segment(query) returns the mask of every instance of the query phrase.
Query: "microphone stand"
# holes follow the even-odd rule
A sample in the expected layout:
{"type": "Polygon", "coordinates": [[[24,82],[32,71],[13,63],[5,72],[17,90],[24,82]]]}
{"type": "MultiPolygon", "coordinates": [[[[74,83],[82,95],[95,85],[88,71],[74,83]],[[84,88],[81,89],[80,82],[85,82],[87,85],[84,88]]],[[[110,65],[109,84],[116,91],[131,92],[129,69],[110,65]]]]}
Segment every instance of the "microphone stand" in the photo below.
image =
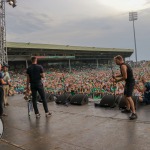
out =
{"type": "MultiPolygon", "coordinates": [[[[113,80],[113,87],[114,93],[113,91],[114,99],[114,106],[113,104],[112,108],[116,106],[116,100],[115,87],[115,82],[113,80]]],[[[112,65],[111,66],[112,76],[114,79],[114,73],[112,65]]]]}

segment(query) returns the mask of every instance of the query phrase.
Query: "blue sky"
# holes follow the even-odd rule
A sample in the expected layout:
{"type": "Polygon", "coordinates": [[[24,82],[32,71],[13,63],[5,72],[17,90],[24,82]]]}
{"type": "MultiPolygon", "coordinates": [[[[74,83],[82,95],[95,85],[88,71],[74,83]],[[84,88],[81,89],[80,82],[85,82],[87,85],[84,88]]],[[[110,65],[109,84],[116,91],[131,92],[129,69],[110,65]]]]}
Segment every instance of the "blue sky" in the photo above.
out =
{"type": "MultiPolygon", "coordinates": [[[[100,47],[109,48],[125,48],[134,49],[133,25],[132,22],[129,22],[129,11],[138,11],[138,19],[135,24],[137,51],[138,60],[150,60],[150,0],[84,0],[17,0],[17,7],[13,8],[8,4],[6,2],[6,25],[7,41],[12,42],[27,42],[34,43],[57,44],[61,45],[84,46],[100,47]]],[[[135,61],[135,54],[133,54],[130,59],[135,61]]]]}

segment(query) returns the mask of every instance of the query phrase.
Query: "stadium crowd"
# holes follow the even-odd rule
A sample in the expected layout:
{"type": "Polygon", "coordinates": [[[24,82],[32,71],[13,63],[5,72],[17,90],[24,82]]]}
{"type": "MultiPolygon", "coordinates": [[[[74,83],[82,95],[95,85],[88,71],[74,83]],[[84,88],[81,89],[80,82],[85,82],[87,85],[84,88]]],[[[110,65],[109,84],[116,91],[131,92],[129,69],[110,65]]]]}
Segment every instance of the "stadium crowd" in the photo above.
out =
{"type": "MultiPolygon", "coordinates": [[[[53,66],[49,66],[45,64],[41,64],[44,66],[44,70],[46,75],[46,77],[43,81],[45,87],[45,91],[48,93],[54,94],[55,95],[59,95],[65,92],[68,92],[72,94],[79,93],[84,93],[88,94],[89,97],[94,98],[100,98],[105,94],[117,94],[123,94],[124,90],[124,82],[120,82],[114,85],[111,81],[112,75],[112,71],[110,67],[106,66],[105,66],[98,68],[93,67],[88,65],[72,66],[71,71],[70,73],[69,69],[65,66],[61,67],[58,65],[53,66]]],[[[9,71],[11,79],[11,85],[14,85],[10,87],[9,94],[10,96],[16,94],[23,94],[25,90],[26,86],[26,70],[24,65],[18,65],[14,66],[9,66],[9,71]]],[[[149,65],[145,64],[140,65],[140,67],[137,67],[133,69],[136,82],[136,85],[134,89],[134,95],[137,96],[142,96],[143,94],[142,90],[138,89],[143,89],[144,85],[141,80],[143,77],[147,80],[146,81],[150,82],[149,65]]],[[[118,67],[113,67],[113,71],[116,75],[120,72],[118,67]]]]}

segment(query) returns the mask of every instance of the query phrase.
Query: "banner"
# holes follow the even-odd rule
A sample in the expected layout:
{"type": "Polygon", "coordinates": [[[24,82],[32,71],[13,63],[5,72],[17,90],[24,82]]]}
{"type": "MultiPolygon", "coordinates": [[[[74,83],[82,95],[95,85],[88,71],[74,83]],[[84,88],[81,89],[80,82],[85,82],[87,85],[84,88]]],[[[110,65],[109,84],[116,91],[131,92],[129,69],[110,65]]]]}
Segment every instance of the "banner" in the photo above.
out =
{"type": "Polygon", "coordinates": [[[39,59],[75,59],[75,56],[35,56],[39,59]]]}

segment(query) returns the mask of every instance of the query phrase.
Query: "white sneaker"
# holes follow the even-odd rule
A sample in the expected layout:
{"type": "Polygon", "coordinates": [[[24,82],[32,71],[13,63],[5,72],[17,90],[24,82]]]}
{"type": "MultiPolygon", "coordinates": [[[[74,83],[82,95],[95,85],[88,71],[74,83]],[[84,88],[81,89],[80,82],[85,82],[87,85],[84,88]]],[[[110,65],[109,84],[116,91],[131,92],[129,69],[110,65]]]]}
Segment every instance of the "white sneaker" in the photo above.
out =
{"type": "Polygon", "coordinates": [[[36,118],[40,118],[42,116],[40,114],[36,114],[36,118]]]}
{"type": "Polygon", "coordinates": [[[45,114],[46,116],[47,117],[51,117],[52,113],[49,112],[45,114]]]}
{"type": "Polygon", "coordinates": [[[43,104],[43,102],[39,101],[37,101],[37,104],[43,104]]]}

